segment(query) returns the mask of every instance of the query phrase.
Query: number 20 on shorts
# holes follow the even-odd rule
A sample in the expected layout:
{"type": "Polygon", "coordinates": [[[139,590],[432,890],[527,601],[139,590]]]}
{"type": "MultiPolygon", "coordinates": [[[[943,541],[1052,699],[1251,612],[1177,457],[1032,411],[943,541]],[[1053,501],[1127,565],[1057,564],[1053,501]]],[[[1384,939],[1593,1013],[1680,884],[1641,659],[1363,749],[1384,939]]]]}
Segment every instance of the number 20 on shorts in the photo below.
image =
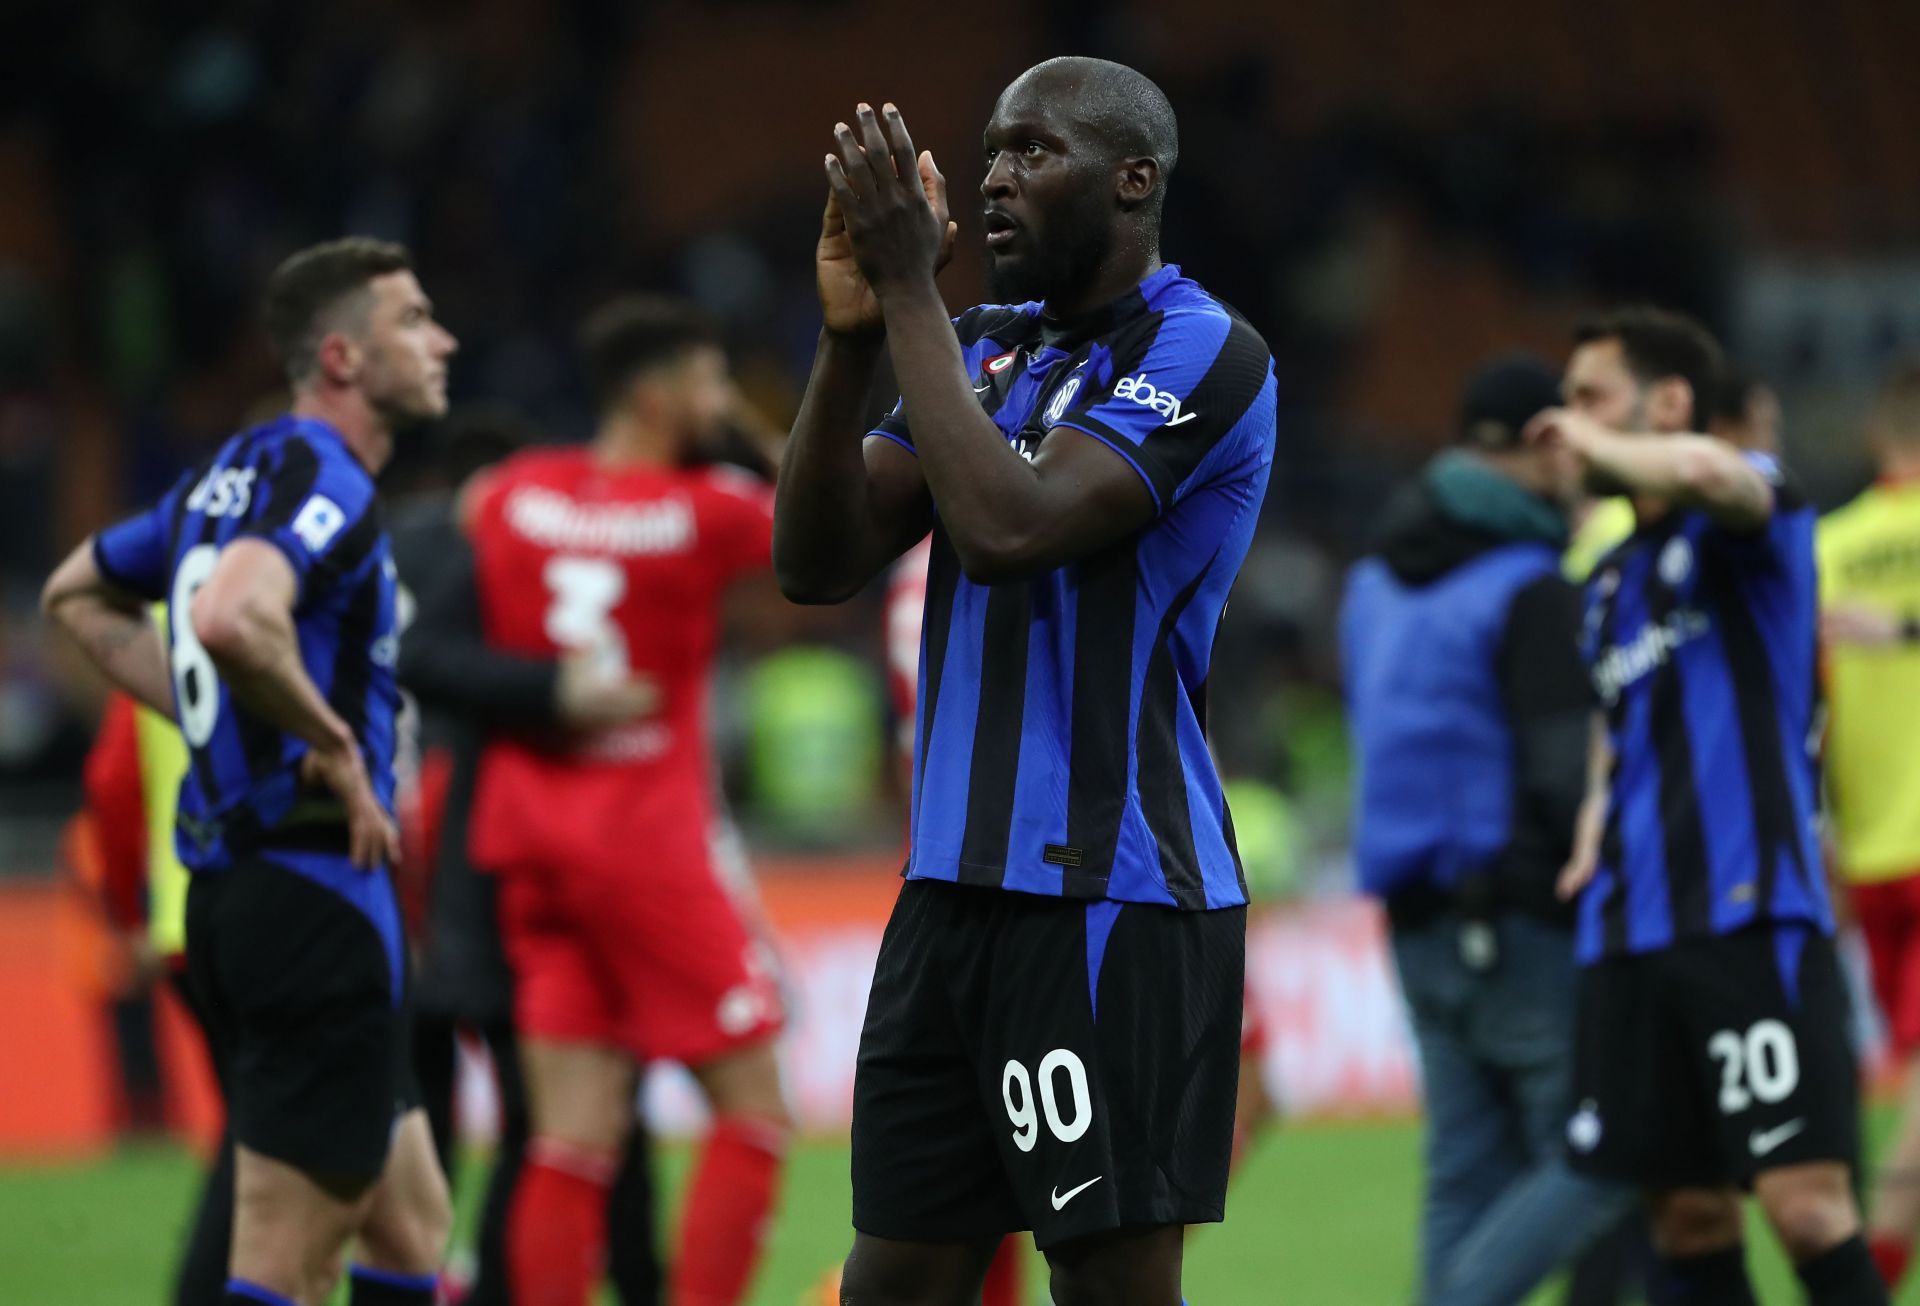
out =
{"type": "MultiPolygon", "coordinates": [[[[1037,1070],[1039,1104],[1051,1133],[1062,1143],[1071,1143],[1083,1136],[1092,1123],[1092,1108],[1088,1079],[1083,1062],[1073,1051],[1058,1047],[1042,1057],[1037,1070]],[[1056,1082],[1063,1071],[1071,1100],[1072,1118],[1063,1120],[1056,1082]]],[[[1022,1152],[1031,1152],[1038,1141],[1040,1121],[1035,1109],[1035,1084],[1026,1067],[1018,1060],[1007,1060],[1002,1075],[1003,1100],[1014,1128],[1012,1138],[1022,1152]]]]}
{"type": "Polygon", "coordinates": [[[1780,1020],[1762,1019],[1742,1033],[1726,1028],[1712,1035],[1707,1046],[1708,1055],[1721,1063],[1720,1110],[1728,1116],[1745,1110],[1756,1100],[1764,1104],[1777,1103],[1790,1096],[1800,1081],[1797,1048],[1792,1030],[1780,1020]]]}

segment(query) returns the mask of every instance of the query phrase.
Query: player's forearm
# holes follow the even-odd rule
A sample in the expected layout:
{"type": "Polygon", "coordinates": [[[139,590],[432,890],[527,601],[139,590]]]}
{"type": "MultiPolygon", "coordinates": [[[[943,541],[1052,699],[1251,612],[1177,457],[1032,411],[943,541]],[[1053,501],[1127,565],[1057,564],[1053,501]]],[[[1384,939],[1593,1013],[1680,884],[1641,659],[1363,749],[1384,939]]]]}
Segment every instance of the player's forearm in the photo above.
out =
{"type": "Polygon", "coordinates": [[[488,728],[548,727],[559,722],[557,660],[507,653],[486,643],[471,557],[462,541],[454,555],[452,540],[438,567],[428,570],[416,592],[418,612],[400,641],[397,678],[422,704],[476,719],[488,728]]]}
{"type": "Polygon", "coordinates": [[[107,679],[147,707],[170,717],[175,709],[168,657],[158,630],[142,606],[130,610],[94,596],[76,597],[58,605],[49,615],[79,646],[107,679]]]}
{"type": "Polygon", "coordinates": [[[1604,479],[1623,485],[1629,490],[1704,510],[1729,527],[1756,527],[1765,523],[1773,508],[1773,493],[1764,476],[1729,443],[1709,436],[1685,434],[1654,437],[1597,432],[1584,437],[1576,447],[1586,463],[1604,479]]]}
{"type": "Polygon", "coordinates": [[[305,670],[291,613],[270,603],[246,602],[210,607],[196,599],[187,617],[237,704],[251,714],[325,752],[358,747],[351,731],[327,702],[305,670]]]}
{"type": "Polygon", "coordinates": [[[106,582],[93,563],[91,539],[78,547],[49,578],[41,597],[42,614],[81,648],[90,661],[116,686],[155,711],[171,717],[175,707],[167,652],[143,599],[117,590],[106,582]]]}
{"type": "Polygon", "coordinates": [[[552,660],[504,653],[481,642],[448,632],[410,630],[404,640],[397,670],[400,683],[425,705],[470,717],[489,727],[504,728],[552,726],[560,723],[557,689],[558,663],[552,660]]]}
{"type": "Polygon", "coordinates": [[[1613,765],[1613,753],[1604,714],[1595,711],[1590,717],[1584,806],[1598,805],[1603,812],[1609,797],[1613,765]]]}
{"type": "Polygon", "coordinates": [[[823,331],[805,396],[782,454],[776,489],[773,541],[773,564],[782,592],[794,602],[823,603],[847,599],[871,578],[886,560],[872,561],[882,524],[876,521],[862,446],[866,407],[884,343],[880,338],[850,338],[823,331]]]}
{"type": "Polygon", "coordinates": [[[966,574],[981,582],[1008,579],[1034,570],[1051,556],[1046,537],[1059,518],[1042,475],[1008,441],[974,396],[961,351],[942,303],[930,281],[924,287],[884,297],[890,347],[925,478],[944,527],[966,574]]]}

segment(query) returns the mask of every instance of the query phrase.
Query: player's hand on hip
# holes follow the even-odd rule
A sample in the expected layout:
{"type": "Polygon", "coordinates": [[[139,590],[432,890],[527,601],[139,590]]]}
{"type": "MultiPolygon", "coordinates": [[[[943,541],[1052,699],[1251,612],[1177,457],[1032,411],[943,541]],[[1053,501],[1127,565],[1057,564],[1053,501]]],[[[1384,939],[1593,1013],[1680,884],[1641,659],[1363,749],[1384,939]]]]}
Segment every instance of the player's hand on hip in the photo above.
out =
{"type": "Polygon", "coordinates": [[[585,650],[567,654],[560,659],[555,691],[557,712],[565,725],[576,730],[593,731],[621,725],[652,713],[659,705],[659,692],[653,681],[624,670],[615,670],[595,651],[585,650]]]}
{"type": "Polygon", "coordinates": [[[302,762],[302,779],[329,788],[341,801],[346,811],[351,862],[360,869],[370,870],[397,862],[401,850],[398,828],[375,793],[357,744],[345,743],[334,748],[309,750],[302,762]]]}
{"type": "Polygon", "coordinates": [[[835,124],[835,151],[824,159],[830,196],[822,240],[821,287],[823,308],[827,308],[826,255],[829,231],[837,221],[865,296],[861,306],[870,306],[871,316],[860,319],[868,331],[877,328],[879,300],[892,289],[930,280],[950,259],[958,225],[950,221],[945,181],[928,152],[916,152],[900,112],[890,103],[877,116],[870,105],[860,104],[853,124],[835,124]]]}

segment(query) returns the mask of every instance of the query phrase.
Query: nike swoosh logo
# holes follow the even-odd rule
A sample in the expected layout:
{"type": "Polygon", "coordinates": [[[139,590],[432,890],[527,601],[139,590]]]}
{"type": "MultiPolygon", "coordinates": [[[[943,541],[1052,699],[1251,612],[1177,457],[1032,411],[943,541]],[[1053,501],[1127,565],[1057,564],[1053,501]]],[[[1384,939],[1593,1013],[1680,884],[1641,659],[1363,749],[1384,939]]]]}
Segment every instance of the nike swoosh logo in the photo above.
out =
{"type": "Polygon", "coordinates": [[[1803,1131],[1807,1125],[1804,1117],[1767,1131],[1755,1131],[1751,1133],[1749,1143],[1752,1154],[1757,1157],[1765,1156],[1803,1131]]]}
{"type": "Polygon", "coordinates": [[[987,383],[988,384],[973,387],[975,394],[984,393],[991,388],[991,382],[987,383]]]}
{"type": "Polygon", "coordinates": [[[1056,1185],[1051,1194],[1051,1202],[1054,1210],[1059,1211],[1075,1197],[1100,1180],[1104,1176],[1097,1176],[1063,1194],[1059,1192],[1056,1185]]]}

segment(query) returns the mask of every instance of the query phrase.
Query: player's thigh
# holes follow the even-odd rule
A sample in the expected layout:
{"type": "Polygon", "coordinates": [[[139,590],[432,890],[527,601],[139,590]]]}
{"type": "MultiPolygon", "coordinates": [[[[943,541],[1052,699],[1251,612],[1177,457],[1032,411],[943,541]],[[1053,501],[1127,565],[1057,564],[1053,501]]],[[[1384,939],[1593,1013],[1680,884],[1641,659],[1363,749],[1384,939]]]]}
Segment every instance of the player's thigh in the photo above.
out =
{"type": "Polygon", "coordinates": [[[447,1178],[440,1166],[427,1113],[421,1108],[405,1113],[397,1125],[387,1164],[360,1226],[361,1262],[371,1268],[411,1275],[432,1274],[441,1264],[453,1217],[447,1178]]]}
{"type": "Polygon", "coordinates": [[[842,1306],[972,1306],[979,1301],[983,1280],[1001,1239],[996,1236],[960,1243],[899,1241],[858,1232],[842,1269],[839,1300],[842,1306]]]}
{"type": "Polygon", "coordinates": [[[1700,1064],[1700,1050],[1676,1008],[1677,1002],[1660,953],[1605,957],[1583,968],[1578,981],[1570,1099],[1573,1110],[1566,1123],[1567,1158],[1573,1169],[1589,1176],[1658,1191],[1718,1186],[1731,1180],[1715,1148],[1713,1105],[1700,1064]]]}
{"type": "Polygon", "coordinates": [[[784,1018],[773,952],[749,925],[743,906],[721,874],[703,840],[667,840],[641,875],[625,867],[597,867],[589,875],[605,887],[581,907],[583,935],[591,946],[596,971],[612,1002],[621,1039],[638,1056],[697,1065],[764,1040],[778,1031],[784,1018]]]}
{"type": "Polygon", "coordinates": [[[1857,1069],[1849,1038],[1850,1008],[1839,960],[1830,937],[1798,923],[1754,927],[1729,936],[1690,943],[1674,950],[1673,1004],[1685,1013],[1693,1068],[1712,1101],[1714,1134],[1727,1181],[1743,1182],[1769,1170],[1815,1162],[1856,1163],[1859,1145],[1857,1069]]]}
{"type": "Polygon", "coordinates": [[[637,1073],[633,1060],[624,1049],[608,1045],[556,1040],[528,1035],[520,1040],[520,1054],[533,1133],[543,1139],[602,1154],[620,1149],[632,1127],[637,1073]]]}
{"type": "Polygon", "coordinates": [[[787,1124],[788,1110],[782,1086],[775,1042],[770,1035],[758,1041],[724,1051],[689,1067],[711,1107],[717,1114],[746,1115],[777,1124],[787,1124]]]}
{"type": "MultiPolygon", "coordinates": [[[[852,1222],[859,1234],[891,1247],[991,1244],[1025,1224],[998,1146],[1008,1122],[997,1095],[987,1100],[979,1085],[977,1019],[964,1025],[952,991],[960,964],[989,947],[990,899],[983,891],[910,880],[901,887],[877,957],[856,1060],[851,1138],[852,1222]]],[[[876,1271],[896,1264],[906,1251],[876,1263],[876,1271]]]]}
{"type": "Polygon", "coordinates": [[[525,1036],[576,1043],[611,1044],[619,1039],[614,999],[601,975],[589,929],[581,920],[591,917],[591,892],[578,892],[566,883],[566,867],[526,862],[499,869],[498,920],[503,949],[512,975],[513,1028],[525,1036]],[[576,897],[585,905],[575,908],[576,897]]]}
{"type": "Polygon", "coordinates": [[[1795,1261],[1805,1260],[1848,1239],[1860,1230],[1861,1221],[1848,1166],[1837,1162],[1815,1162],[1769,1169],[1755,1176],[1753,1188],[1755,1196],[1784,1247],[1795,1261]]]}
{"type": "Polygon", "coordinates": [[[313,876],[270,862],[253,860],[228,870],[220,914],[209,923],[209,962],[232,1035],[228,1064],[229,1118],[235,1140],[252,1151],[298,1168],[323,1187],[347,1196],[370,1188],[384,1168],[398,1110],[414,1092],[398,939],[387,937],[365,911],[313,876]]]}
{"type": "Polygon", "coordinates": [[[994,1121],[996,1144],[1027,1223],[1043,1251],[1066,1241],[1122,1228],[1212,1222],[1223,1218],[1238,1093],[1245,940],[1245,909],[1193,913],[1132,903],[1076,902],[996,892],[1004,918],[985,952],[970,957],[959,999],[961,1022],[978,1030],[979,1091],[994,1121]]]}
{"type": "Polygon", "coordinates": [[[1071,1240],[1046,1250],[1052,1297],[1057,1306],[1172,1306],[1180,1301],[1184,1230],[1180,1225],[1121,1229],[1071,1240]]]}
{"type": "Polygon", "coordinates": [[[372,1199],[372,1188],[349,1192],[325,1185],[299,1168],[240,1144],[235,1150],[235,1195],[229,1268],[231,1275],[305,1303],[314,1299],[314,1289],[333,1273],[344,1245],[363,1220],[372,1199]]]}

